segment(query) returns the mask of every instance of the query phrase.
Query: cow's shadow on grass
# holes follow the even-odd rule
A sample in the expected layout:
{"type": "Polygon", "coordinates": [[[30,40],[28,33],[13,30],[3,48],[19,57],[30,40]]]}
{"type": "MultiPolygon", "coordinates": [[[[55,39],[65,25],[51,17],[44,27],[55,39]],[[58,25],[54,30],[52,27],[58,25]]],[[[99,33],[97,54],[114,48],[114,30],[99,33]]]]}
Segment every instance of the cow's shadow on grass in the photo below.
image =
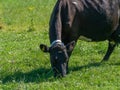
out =
{"type": "Polygon", "coordinates": [[[9,75],[2,79],[2,82],[3,84],[9,82],[19,82],[17,83],[22,82],[27,83],[32,82],[39,83],[40,82],[44,82],[53,77],[53,73],[51,69],[41,68],[25,73],[21,72],[16,72],[12,75],[9,75]]]}
{"type": "MultiPolygon", "coordinates": [[[[52,82],[56,80],[55,78],[54,80],[52,69],[39,68],[39,69],[31,71],[27,73],[19,72],[14,73],[13,75],[9,75],[2,79],[3,84],[9,82],[19,82],[17,83],[22,82],[26,83],[33,82],[38,83],[42,82],[46,82],[47,81],[52,82]]],[[[76,71],[79,71],[85,68],[96,67],[98,67],[102,64],[104,63],[98,63],[100,62],[96,63],[91,63],[86,65],[74,67],[69,67],[69,71],[74,71],[72,72],[76,71]]],[[[118,64],[113,64],[116,65],[120,65],[120,63],[118,64]]]]}
{"type": "Polygon", "coordinates": [[[71,66],[70,71],[78,71],[83,69],[84,68],[97,67],[98,67],[103,63],[100,62],[96,62],[98,63],[90,63],[82,66],[76,67],[72,67],[71,66]]]}

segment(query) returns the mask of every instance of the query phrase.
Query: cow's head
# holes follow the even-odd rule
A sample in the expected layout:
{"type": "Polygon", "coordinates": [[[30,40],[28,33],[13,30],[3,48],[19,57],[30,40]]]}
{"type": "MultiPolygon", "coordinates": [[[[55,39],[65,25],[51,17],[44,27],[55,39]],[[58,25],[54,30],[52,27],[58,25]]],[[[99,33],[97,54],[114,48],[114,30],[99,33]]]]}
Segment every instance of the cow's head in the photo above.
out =
{"type": "Polygon", "coordinates": [[[42,44],[40,45],[40,49],[44,52],[49,52],[50,54],[50,60],[51,64],[54,74],[55,78],[57,75],[57,77],[61,76],[65,76],[67,72],[67,64],[69,59],[68,52],[72,51],[74,47],[75,43],[74,41],[73,41],[69,43],[65,46],[60,40],[55,40],[51,45],[50,47],[45,46],[47,45],[42,44]]]}

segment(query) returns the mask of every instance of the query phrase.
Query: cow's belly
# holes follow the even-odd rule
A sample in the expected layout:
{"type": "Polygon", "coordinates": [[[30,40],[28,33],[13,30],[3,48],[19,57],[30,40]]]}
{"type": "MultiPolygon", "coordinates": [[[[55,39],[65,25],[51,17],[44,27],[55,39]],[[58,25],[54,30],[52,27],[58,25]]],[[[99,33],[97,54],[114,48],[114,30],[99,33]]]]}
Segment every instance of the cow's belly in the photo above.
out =
{"type": "Polygon", "coordinates": [[[95,24],[90,26],[88,25],[84,28],[80,29],[80,37],[79,38],[83,40],[90,41],[102,41],[108,39],[114,31],[114,28],[110,25],[105,25],[107,24],[101,25],[99,25],[95,24]]]}
{"type": "Polygon", "coordinates": [[[92,17],[91,15],[89,16],[84,19],[83,20],[80,24],[80,34],[81,32],[80,38],[83,38],[83,36],[86,37],[86,40],[91,41],[102,41],[108,39],[113,32],[115,31],[118,26],[119,22],[118,23],[118,18],[116,18],[116,20],[112,18],[107,18],[103,15],[104,16],[100,15],[102,16],[99,15],[95,17],[92,17]]]}
{"type": "MultiPolygon", "coordinates": [[[[111,29],[101,29],[100,31],[99,27],[95,29],[95,28],[84,29],[86,30],[82,29],[85,30],[81,33],[79,38],[83,40],[90,41],[102,41],[108,39],[114,31],[111,29]]],[[[101,27],[102,27],[102,26],[101,25],[101,27]]]]}

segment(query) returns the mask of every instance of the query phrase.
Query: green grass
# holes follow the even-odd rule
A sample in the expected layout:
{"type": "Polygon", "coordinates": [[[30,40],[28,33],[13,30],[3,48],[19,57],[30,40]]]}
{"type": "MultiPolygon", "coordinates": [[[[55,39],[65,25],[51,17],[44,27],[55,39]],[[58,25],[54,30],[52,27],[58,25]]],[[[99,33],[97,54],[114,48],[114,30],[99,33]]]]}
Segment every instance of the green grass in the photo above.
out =
{"type": "Polygon", "coordinates": [[[53,73],[50,66],[49,54],[46,54],[41,51],[40,52],[39,45],[40,43],[44,43],[48,45],[49,45],[48,27],[50,15],[51,13],[56,0],[0,0],[0,90],[119,90],[120,88],[120,46],[117,47],[111,56],[109,61],[105,63],[99,63],[102,59],[106,51],[107,47],[107,41],[95,43],[97,42],[94,42],[90,43],[82,41],[78,41],[78,42],[72,55],[70,59],[69,66],[69,74],[64,78],[60,79],[56,79],[53,77],[53,73]],[[32,28],[34,30],[29,30],[32,28]],[[33,20],[33,22],[30,21],[33,20]]]}

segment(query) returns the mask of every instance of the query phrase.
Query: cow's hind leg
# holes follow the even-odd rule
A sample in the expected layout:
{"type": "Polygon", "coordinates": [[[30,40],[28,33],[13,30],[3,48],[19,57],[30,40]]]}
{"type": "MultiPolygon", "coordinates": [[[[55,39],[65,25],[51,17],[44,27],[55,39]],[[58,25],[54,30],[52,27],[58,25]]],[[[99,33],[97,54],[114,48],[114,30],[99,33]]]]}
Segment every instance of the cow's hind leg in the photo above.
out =
{"type": "Polygon", "coordinates": [[[105,56],[104,57],[102,61],[107,61],[109,58],[114,49],[116,45],[120,43],[120,24],[117,29],[111,36],[109,40],[109,44],[108,49],[105,56]]]}
{"type": "Polygon", "coordinates": [[[109,41],[109,43],[107,51],[102,61],[107,61],[112,53],[114,49],[117,44],[115,42],[109,41]]]}

